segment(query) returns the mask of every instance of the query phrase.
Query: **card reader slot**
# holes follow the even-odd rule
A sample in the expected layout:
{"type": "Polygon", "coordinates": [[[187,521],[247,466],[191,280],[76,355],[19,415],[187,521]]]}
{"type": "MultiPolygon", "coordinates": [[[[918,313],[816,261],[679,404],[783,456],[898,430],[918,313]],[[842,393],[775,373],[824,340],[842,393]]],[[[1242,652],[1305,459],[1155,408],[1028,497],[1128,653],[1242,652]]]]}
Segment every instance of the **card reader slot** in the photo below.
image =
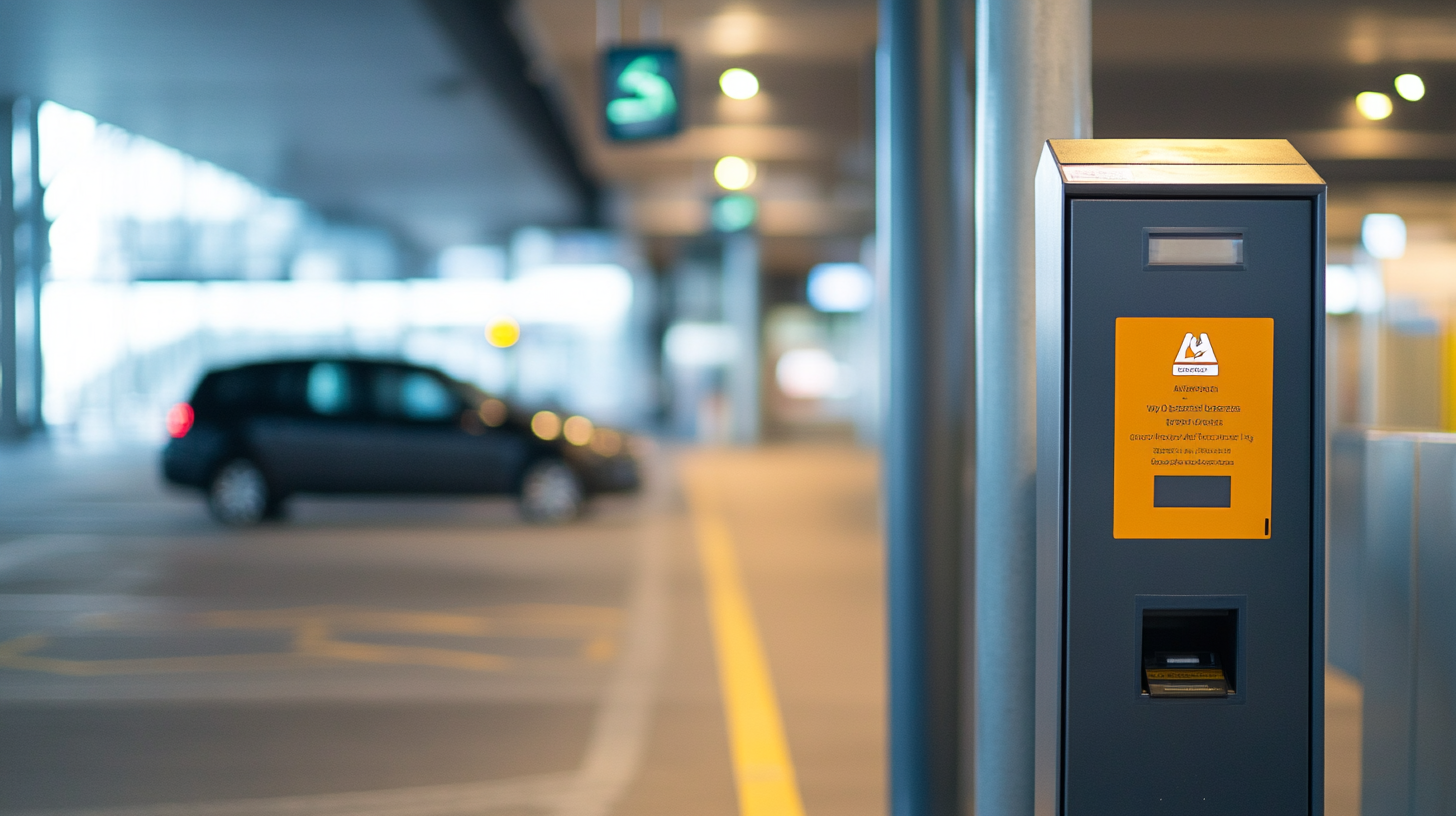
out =
{"type": "Polygon", "coordinates": [[[1144,609],[1141,621],[1141,684],[1143,693],[1155,699],[1172,698],[1226,697],[1236,692],[1238,649],[1238,609],[1144,609]]]}

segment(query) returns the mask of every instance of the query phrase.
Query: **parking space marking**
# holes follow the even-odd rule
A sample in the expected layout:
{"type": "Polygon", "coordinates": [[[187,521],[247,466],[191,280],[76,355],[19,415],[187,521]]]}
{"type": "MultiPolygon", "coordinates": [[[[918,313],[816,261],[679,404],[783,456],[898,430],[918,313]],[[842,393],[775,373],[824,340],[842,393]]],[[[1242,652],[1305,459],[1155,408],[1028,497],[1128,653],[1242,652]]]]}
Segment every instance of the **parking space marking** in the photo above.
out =
{"type": "Polygon", "coordinates": [[[716,650],[741,816],[803,816],[804,812],[769,665],[742,576],[731,532],[723,515],[718,491],[702,468],[687,469],[685,480],[695,528],[716,650]]]}
{"type": "MultiPolygon", "coordinates": [[[[205,612],[184,618],[195,628],[289,628],[301,617],[327,609],[332,624],[347,632],[353,627],[389,626],[404,630],[449,634],[482,625],[469,617],[491,618],[492,634],[511,632],[520,637],[580,636],[584,660],[614,661],[583,761],[574,771],[469,783],[232,800],[25,811],[13,816],[471,816],[535,814],[539,816],[608,816],[637,774],[647,739],[670,628],[669,600],[670,542],[679,532],[677,516],[668,521],[654,502],[654,515],[644,524],[638,541],[627,608],[528,604],[455,610],[445,613],[329,607],[205,612]]],[[[85,621],[97,629],[131,627],[149,619],[157,624],[178,619],[144,613],[86,615],[85,621]]]]}
{"type": "Polygon", "coordinates": [[[94,659],[63,658],[38,654],[58,639],[54,635],[38,631],[0,642],[0,668],[74,676],[247,671],[291,669],[348,662],[435,667],[480,672],[494,672],[549,663],[548,658],[520,658],[474,650],[366,642],[356,638],[366,635],[399,635],[578,640],[575,659],[599,665],[615,657],[622,610],[603,607],[527,604],[444,612],[428,612],[348,607],[309,607],[255,610],[217,610],[188,615],[106,613],[82,616],[77,623],[88,632],[166,633],[199,629],[291,632],[289,651],[212,655],[94,659]]]}

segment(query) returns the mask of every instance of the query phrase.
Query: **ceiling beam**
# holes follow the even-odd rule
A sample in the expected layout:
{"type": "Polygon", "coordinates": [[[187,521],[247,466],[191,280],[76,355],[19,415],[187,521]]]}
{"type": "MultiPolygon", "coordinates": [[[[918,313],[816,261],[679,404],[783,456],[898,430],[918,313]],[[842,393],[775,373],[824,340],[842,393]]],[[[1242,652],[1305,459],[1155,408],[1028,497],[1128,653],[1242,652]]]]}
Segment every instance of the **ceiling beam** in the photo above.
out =
{"type": "Polygon", "coordinates": [[[600,225],[600,187],[583,163],[581,154],[563,115],[545,88],[534,79],[531,63],[513,23],[516,13],[515,0],[423,0],[423,5],[430,11],[475,77],[512,113],[530,141],[541,149],[546,158],[573,188],[579,200],[579,222],[583,227],[600,225]]]}

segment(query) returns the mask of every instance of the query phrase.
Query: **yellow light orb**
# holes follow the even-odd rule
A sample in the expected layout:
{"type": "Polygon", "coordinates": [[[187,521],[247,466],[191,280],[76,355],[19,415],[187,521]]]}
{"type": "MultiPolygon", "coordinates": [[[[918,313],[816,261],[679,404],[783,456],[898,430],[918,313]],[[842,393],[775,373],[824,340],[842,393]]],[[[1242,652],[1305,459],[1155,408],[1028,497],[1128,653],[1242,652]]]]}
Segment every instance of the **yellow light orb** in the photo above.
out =
{"type": "Polygon", "coordinates": [[[563,426],[563,432],[566,440],[570,443],[577,446],[583,446],[589,443],[592,439],[594,427],[590,420],[581,416],[572,416],[566,420],[563,426]]]}
{"type": "Polygon", "coordinates": [[[737,156],[724,156],[713,167],[713,178],[724,190],[741,190],[754,182],[754,177],[758,175],[758,169],[750,160],[737,156]]]}
{"type": "Polygon", "coordinates": [[[1408,73],[1397,76],[1394,81],[1394,86],[1398,94],[1402,99],[1412,102],[1419,101],[1424,97],[1426,90],[1423,80],[1417,75],[1408,73]]]}
{"type": "Polygon", "coordinates": [[[719,83],[722,91],[728,97],[739,100],[745,100],[753,97],[759,92],[760,86],[757,77],[749,71],[739,68],[732,68],[725,71],[720,77],[719,83]]]}
{"type": "Polygon", "coordinates": [[[518,322],[510,317],[501,317],[492,321],[486,328],[486,338],[491,345],[498,348],[508,348],[516,344],[520,337],[520,327],[518,322]]]}
{"type": "Polygon", "coordinates": [[[531,429],[538,437],[544,440],[554,440],[561,434],[562,423],[558,415],[548,410],[542,410],[533,415],[531,422],[531,429]]]}
{"type": "Polygon", "coordinates": [[[615,456],[621,451],[623,442],[621,434],[609,429],[597,429],[594,433],[591,440],[591,449],[598,454],[607,457],[615,456]]]}
{"type": "Polygon", "coordinates": [[[1390,116],[1393,110],[1393,104],[1389,96],[1379,92],[1367,91],[1357,94],[1355,101],[1358,111],[1366,118],[1372,120],[1382,120],[1390,116]]]}
{"type": "Polygon", "coordinates": [[[490,427],[497,427],[503,424],[508,417],[508,408],[504,402],[495,398],[490,398],[483,401],[479,408],[478,413],[483,423],[490,427]]]}

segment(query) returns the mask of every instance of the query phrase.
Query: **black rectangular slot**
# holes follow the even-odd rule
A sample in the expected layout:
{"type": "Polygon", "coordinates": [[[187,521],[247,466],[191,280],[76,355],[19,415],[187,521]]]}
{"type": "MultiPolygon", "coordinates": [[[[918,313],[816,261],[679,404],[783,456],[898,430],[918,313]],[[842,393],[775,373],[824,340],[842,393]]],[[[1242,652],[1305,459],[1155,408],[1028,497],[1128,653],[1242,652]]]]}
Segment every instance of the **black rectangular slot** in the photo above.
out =
{"type": "Polygon", "coordinates": [[[1156,475],[1154,487],[1154,506],[1191,508],[1208,507],[1231,507],[1231,476],[1206,476],[1156,475]]]}
{"type": "Polygon", "coordinates": [[[1238,609],[1144,609],[1141,621],[1141,687],[1143,693],[1155,698],[1224,697],[1237,693],[1238,661],[1238,609]]]}

